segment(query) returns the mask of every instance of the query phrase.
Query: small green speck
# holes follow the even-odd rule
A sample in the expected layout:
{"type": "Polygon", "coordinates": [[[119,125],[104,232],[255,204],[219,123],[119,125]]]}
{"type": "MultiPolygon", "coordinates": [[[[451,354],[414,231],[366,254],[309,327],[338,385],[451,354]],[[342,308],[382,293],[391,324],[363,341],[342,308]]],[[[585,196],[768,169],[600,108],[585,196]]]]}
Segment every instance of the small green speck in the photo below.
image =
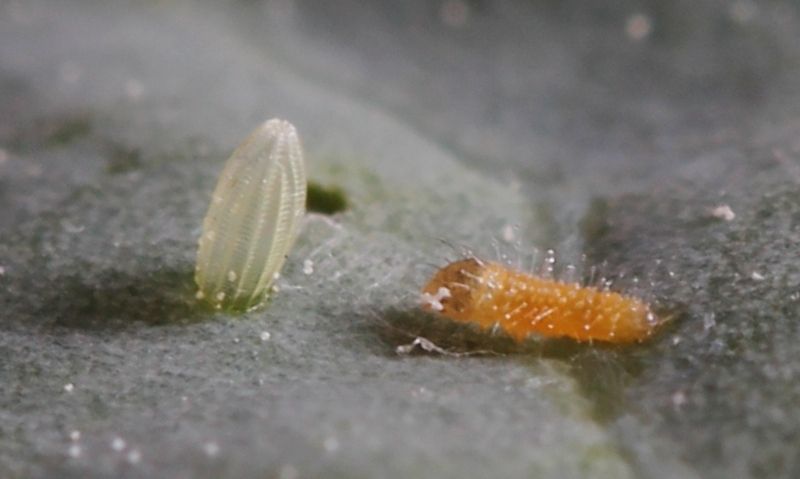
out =
{"type": "Polygon", "coordinates": [[[324,186],[310,180],[308,186],[306,207],[308,211],[331,215],[344,210],[348,207],[347,197],[343,189],[336,186],[324,186]]]}
{"type": "Polygon", "coordinates": [[[47,143],[51,145],[63,145],[85,136],[91,131],[91,124],[88,115],[79,115],[45,125],[47,143]]]}
{"type": "Polygon", "coordinates": [[[112,145],[109,153],[106,167],[106,171],[111,174],[119,174],[124,173],[138,169],[142,166],[141,153],[138,148],[129,148],[119,145],[112,145]]]}

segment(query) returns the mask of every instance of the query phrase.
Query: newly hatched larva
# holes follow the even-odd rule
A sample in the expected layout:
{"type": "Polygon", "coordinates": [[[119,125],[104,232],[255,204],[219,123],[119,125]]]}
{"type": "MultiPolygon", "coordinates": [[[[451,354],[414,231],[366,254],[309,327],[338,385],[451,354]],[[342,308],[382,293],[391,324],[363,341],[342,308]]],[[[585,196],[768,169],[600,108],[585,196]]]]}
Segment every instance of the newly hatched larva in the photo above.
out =
{"type": "Polygon", "coordinates": [[[259,126],[233,153],[224,167],[213,194],[212,201],[203,223],[203,231],[199,241],[195,278],[199,289],[197,295],[219,309],[247,310],[263,302],[294,241],[300,220],[305,211],[306,179],[302,148],[295,127],[287,121],[272,119],[259,126]]]}
{"type": "Polygon", "coordinates": [[[548,337],[569,337],[579,341],[603,341],[621,343],[642,341],[651,335],[660,322],[648,304],[636,298],[591,286],[542,278],[511,269],[502,264],[470,258],[451,263],[437,271],[423,290],[423,307],[429,310],[436,311],[453,320],[475,323],[484,328],[498,328],[519,342],[533,335],[548,337]]]}

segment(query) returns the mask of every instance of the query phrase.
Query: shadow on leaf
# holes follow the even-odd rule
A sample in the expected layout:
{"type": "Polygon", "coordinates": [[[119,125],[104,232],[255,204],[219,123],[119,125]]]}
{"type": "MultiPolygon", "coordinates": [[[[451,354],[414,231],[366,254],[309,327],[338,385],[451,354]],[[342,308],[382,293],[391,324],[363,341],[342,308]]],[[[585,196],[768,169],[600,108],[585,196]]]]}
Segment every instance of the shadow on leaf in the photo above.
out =
{"type": "Polygon", "coordinates": [[[167,270],[126,272],[106,269],[90,281],[78,275],[62,277],[55,282],[58,286],[52,293],[47,295],[36,316],[52,318],[47,325],[56,328],[82,329],[89,331],[95,330],[124,329],[144,324],[152,326],[196,322],[210,316],[207,311],[199,307],[194,297],[195,287],[190,271],[179,271],[167,270]]]}

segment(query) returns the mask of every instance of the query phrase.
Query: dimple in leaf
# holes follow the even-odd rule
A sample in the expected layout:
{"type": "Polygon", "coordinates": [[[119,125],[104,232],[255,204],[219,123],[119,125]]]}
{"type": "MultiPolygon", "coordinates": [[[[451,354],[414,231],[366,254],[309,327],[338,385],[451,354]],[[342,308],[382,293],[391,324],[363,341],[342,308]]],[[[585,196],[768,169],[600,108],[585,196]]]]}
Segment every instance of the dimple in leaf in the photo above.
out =
{"type": "Polygon", "coordinates": [[[295,127],[287,121],[272,119],[259,126],[233,153],[224,167],[213,194],[211,203],[203,223],[203,231],[199,240],[195,276],[198,289],[197,297],[206,301],[218,309],[235,310],[249,310],[263,303],[295,239],[299,222],[305,211],[306,193],[307,186],[303,153],[295,127]]]}

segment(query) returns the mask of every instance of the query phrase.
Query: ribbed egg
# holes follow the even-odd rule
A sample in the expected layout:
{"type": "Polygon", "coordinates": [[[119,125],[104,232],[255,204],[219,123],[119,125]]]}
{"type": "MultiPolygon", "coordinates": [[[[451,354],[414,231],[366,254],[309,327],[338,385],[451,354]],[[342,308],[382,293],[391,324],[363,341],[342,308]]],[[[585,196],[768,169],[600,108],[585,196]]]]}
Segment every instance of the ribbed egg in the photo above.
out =
{"type": "Polygon", "coordinates": [[[248,310],[263,303],[295,239],[299,223],[305,212],[307,182],[302,148],[295,127],[287,121],[272,119],[262,124],[239,145],[225,164],[213,194],[211,204],[203,222],[203,230],[199,241],[195,274],[198,290],[197,297],[208,302],[217,309],[248,310]]]}

